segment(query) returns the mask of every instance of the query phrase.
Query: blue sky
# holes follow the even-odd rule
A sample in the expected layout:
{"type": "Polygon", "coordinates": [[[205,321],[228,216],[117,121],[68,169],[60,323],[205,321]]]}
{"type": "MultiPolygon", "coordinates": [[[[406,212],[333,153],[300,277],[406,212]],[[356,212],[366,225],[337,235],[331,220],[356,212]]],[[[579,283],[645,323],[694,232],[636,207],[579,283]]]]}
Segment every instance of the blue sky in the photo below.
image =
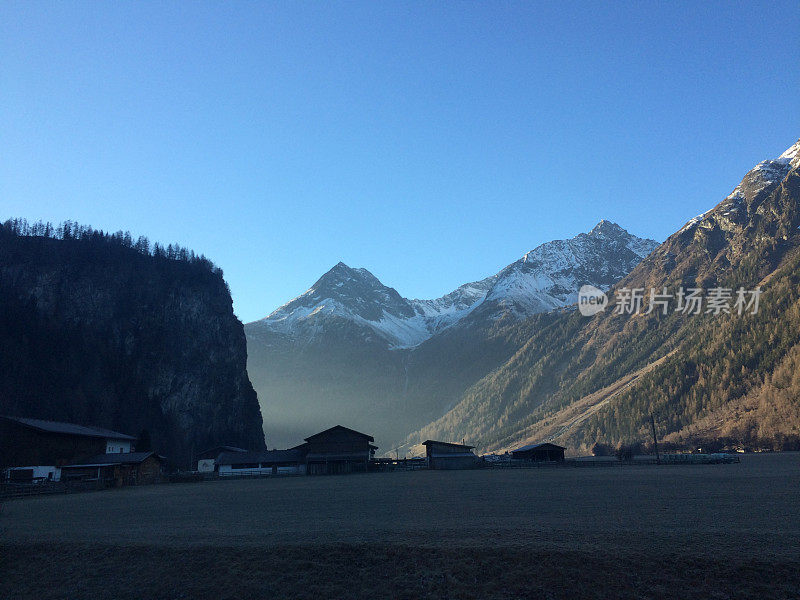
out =
{"type": "Polygon", "coordinates": [[[800,136],[800,8],[793,2],[571,2],[350,2],[0,3],[0,216],[57,221],[70,219],[108,230],[127,230],[155,241],[176,242],[204,253],[222,267],[233,291],[235,310],[244,322],[260,318],[304,290],[338,261],[366,268],[406,297],[437,297],[465,282],[490,275],[540,243],[586,231],[604,217],[636,234],[661,240],[724,197],[757,161],[777,156],[800,136]]]}

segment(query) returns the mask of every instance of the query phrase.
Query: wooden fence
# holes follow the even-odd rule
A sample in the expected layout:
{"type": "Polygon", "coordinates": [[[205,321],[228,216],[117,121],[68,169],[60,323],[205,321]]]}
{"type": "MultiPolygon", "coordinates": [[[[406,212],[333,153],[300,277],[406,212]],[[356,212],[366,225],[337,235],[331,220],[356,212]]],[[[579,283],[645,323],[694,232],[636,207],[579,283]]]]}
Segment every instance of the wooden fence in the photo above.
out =
{"type": "Polygon", "coordinates": [[[730,454],[668,454],[660,456],[660,461],[654,456],[638,456],[629,461],[624,461],[615,459],[603,460],[589,460],[567,459],[562,462],[540,461],[531,461],[508,459],[502,460],[488,460],[479,465],[483,468],[502,469],[570,468],[568,467],[582,468],[613,467],[627,466],[672,465],[730,464],[740,462],[739,456],[730,454]]]}
{"type": "Polygon", "coordinates": [[[57,482],[46,480],[26,482],[12,482],[0,483],[0,500],[46,495],[72,493],[104,489],[113,485],[114,480],[62,481],[57,482]]]}

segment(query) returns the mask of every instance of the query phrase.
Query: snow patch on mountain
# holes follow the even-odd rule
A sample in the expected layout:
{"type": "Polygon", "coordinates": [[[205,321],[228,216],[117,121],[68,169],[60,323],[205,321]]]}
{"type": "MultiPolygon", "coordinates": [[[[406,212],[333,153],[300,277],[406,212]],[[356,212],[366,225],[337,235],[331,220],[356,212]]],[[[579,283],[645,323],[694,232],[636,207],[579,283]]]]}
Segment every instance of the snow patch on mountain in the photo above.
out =
{"type": "Polygon", "coordinates": [[[779,156],[778,161],[785,161],[793,167],[800,166],[800,138],[794,144],[783,153],[779,156]]]}
{"type": "Polygon", "coordinates": [[[496,275],[480,281],[464,284],[449,294],[433,300],[423,300],[415,299],[410,301],[417,313],[424,318],[427,330],[432,334],[436,333],[448,327],[461,320],[483,301],[497,277],[496,275]]]}
{"type": "Polygon", "coordinates": [[[634,268],[640,261],[657,247],[657,242],[633,236],[616,224],[603,220],[588,233],[581,234],[569,240],[559,240],[540,245],[501,271],[486,297],[486,301],[492,301],[503,310],[509,311],[521,318],[562,307],[577,302],[577,291],[582,285],[589,284],[602,289],[608,289],[634,268]]]}
{"type": "Polygon", "coordinates": [[[694,228],[714,212],[726,217],[735,219],[744,209],[745,205],[749,203],[760,193],[779,184],[788,174],[791,169],[800,166],[800,139],[777,158],[763,161],[754,166],[728,196],[716,207],[705,212],[690,220],[680,229],[679,233],[694,228]]]}

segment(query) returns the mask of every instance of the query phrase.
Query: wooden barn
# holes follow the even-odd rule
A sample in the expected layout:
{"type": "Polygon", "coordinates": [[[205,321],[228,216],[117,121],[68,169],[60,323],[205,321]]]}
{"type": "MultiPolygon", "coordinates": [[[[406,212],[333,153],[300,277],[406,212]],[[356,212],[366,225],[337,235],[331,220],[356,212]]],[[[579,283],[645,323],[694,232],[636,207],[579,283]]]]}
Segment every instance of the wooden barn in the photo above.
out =
{"type": "Polygon", "coordinates": [[[565,459],[565,448],[551,443],[541,443],[537,444],[532,444],[521,447],[511,452],[512,459],[517,460],[523,460],[535,462],[563,462],[565,459]]]}
{"type": "Polygon", "coordinates": [[[296,448],[288,450],[278,450],[254,452],[223,452],[217,459],[218,472],[220,476],[266,475],[286,475],[305,474],[306,470],[304,453],[296,448]]]}
{"type": "Polygon", "coordinates": [[[130,453],[118,453],[102,454],[62,467],[62,480],[92,480],[103,481],[116,486],[133,485],[158,482],[164,474],[165,458],[152,452],[134,452],[130,453]]]}
{"type": "Polygon", "coordinates": [[[477,467],[478,459],[472,451],[474,447],[469,445],[430,440],[426,440],[423,444],[426,448],[426,457],[428,468],[441,470],[452,469],[470,469],[477,467]]]}
{"type": "Polygon", "coordinates": [[[305,443],[295,448],[305,454],[305,459],[308,474],[335,474],[357,472],[366,472],[377,448],[371,443],[375,440],[372,436],[338,425],[305,439],[305,443]]]}
{"type": "Polygon", "coordinates": [[[0,417],[0,467],[21,467],[50,466],[59,467],[87,456],[110,453],[129,453],[136,438],[126,434],[105,429],[68,423],[26,418],[0,417]]]}

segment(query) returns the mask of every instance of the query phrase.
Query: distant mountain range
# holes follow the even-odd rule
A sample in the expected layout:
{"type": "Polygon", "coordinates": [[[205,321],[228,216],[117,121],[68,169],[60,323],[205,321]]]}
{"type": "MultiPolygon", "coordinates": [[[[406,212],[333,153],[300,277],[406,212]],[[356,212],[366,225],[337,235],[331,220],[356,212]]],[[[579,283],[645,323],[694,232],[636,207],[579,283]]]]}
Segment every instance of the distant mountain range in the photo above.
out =
{"type": "Polygon", "coordinates": [[[362,330],[365,337],[375,335],[383,339],[392,348],[412,348],[461,321],[479,307],[484,318],[494,318],[509,313],[521,318],[575,303],[579,286],[587,283],[606,290],[620,279],[657,246],[655,241],[633,236],[617,225],[604,220],[589,232],[568,240],[558,240],[541,245],[496,274],[476,282],[467,283],[444,296],[431,300],[411,300],[401,297],[397,291],[384,285],[366,269],[349,267],[340,262],[324,275],[305,293],[282,306],[265,318],[248,325],[248,330],[256,336],[274,332],[304,344],[336,327],[342,320],[350,322],[353,328],[362,330]]]}
{"type": "Polygon", "coordinates": [[[297,434],[342,420],[375,434],[386,451],[412,452],[422,439],[468,440],[482,451],[501,451],[529,441],[557,441],[575,452],[587,452],[596,442],[610,445],[647,440],[649,417],[654,416],[663,443],[683,448],[735,446],[800,447],[800,141],[777,158],[760,162],[720,204],[690,221],[661,245],[635,237],[607,220],[574,239],[545,243],[491,277],[465,285],[436,300],[408,300],[363,269],[351,269],[340,262],[305,293],[261,320],[247,325],[249,375],[259,393],[269,443],[297,440],[297,434]],[[608,290],[613,307],[629,289],[676,291],[680,289],[762,289],[760,312],[756,314],[686,314],[679,311],[626,314],[610,308],[588,319],[573,308],[578,288],[585,283],[608,290]]]}
{"type": "Polygon", "coordinates": [[[452,382],[450,373],[437,373],[415,363],[426,360],[433,348],[444,354],[434,359],[433,365],[455,354],[450,345],[454,330],[460,330],[456,338],[472,337],[471,345],[502,320],[514,322],[575,303],[580,285],[589,284],[605,290],[618,281],[657,246],[656,241],[638,238],[612,222],[602,221],[587,234],[542,244],[493,276],[466,284],[435,300],[406,299],[364,269],[356,269],[340,263],[322,276],[310,289],[261,320],[246,325],[249,349],[248,370],[260,395],[268,431],[282,442],[281,431],[298,433],[327,423],[331,419],[364,421],[363,426],[385,440],[398,441],[415,426],[419,426],[454,399],[449,388],[460,391],[495,360],[452,382]],[[418,394],[417,388],[435,398],[418,394]]]}

